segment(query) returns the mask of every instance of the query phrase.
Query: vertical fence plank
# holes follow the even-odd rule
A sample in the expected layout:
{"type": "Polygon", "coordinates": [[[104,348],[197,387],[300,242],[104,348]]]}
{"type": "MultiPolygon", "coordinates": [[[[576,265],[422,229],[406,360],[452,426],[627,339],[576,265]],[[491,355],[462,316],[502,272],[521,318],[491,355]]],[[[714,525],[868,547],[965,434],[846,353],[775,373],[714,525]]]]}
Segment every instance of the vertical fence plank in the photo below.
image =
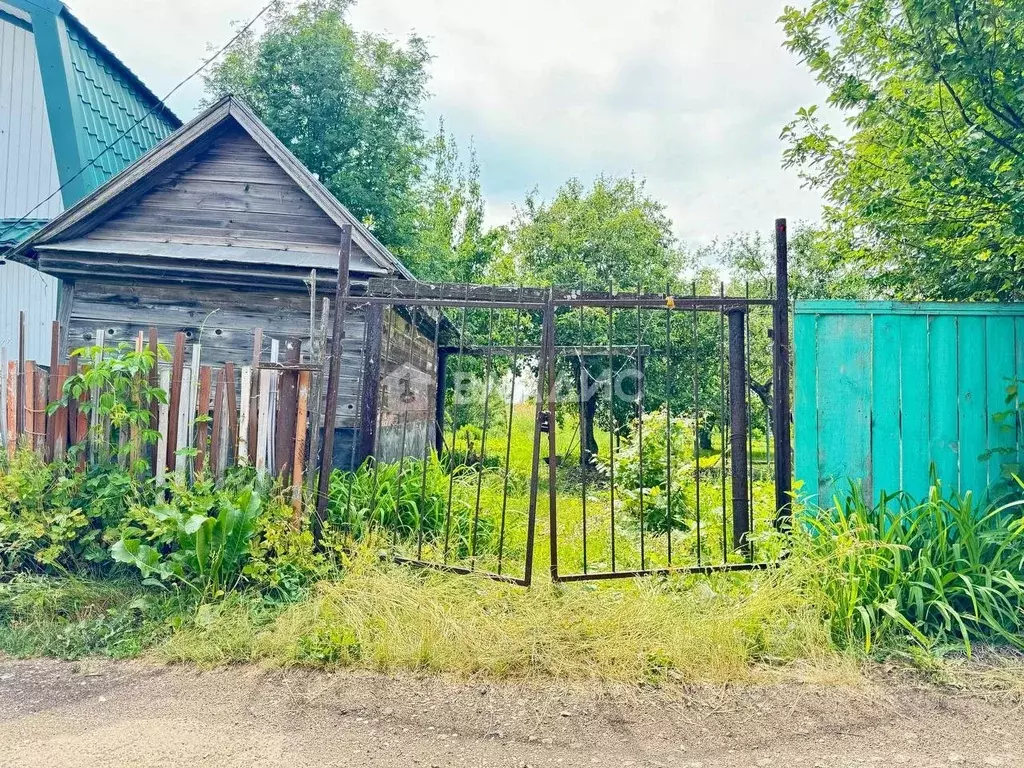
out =
{"type": "MultiPolygon", "coordinates": [[[[959,490],[961,450],[958,417],[958,372],[959,368],[958,319],[955,315],[927,317],[928,328],[927,349],[928,395],[928,425],[929,467],[934,463],[938,479],[944,483],[946,490],[959,490]]],[[[922,498],[927,492],[927,481],[907,490],[922,498]]],[[[920,391],[913,396],[920,397],[920,391]]]]}
{"type": "Polygon", "coordinates": [[[258,439],[259,388],[260,380],[259,366],[262,359],[263,329],[257,327],[254,331],[254,343],[253,358],[251,370],[252,382],[249,395],[249,421],[248,442],[249,462],[252,467],[256,465],[260,445],[258,439]]]}
{"type": "Polygon", "coordinates": [[[35,369],[35,393],[33,414],[35,446],[35,450],[46,460],[47,444],[47,421],[46,412],[48,383],[49,375],[36,364],[35,369]]]}
{"type": "MultiPolygon", "coordinates": [[[[160,364],[158,334],[157,327],[150,326],[149,334],[148,350],[152,357],[152,367],[149,372],[148,383],[150,387],[157,388],[160,384],[160,364]]],[[[149,429],[158,429],[160,402],[155,399],[150,402],[150,412],[149,429]]],[[[156,443],[150,447],[150,456],[151,472],[155,476],[158,466],[158,461],[156,443]]]]}
{"type": "Polygon", "coordinates": [[[17,374],[15,427],[18,443],[26,432],[26,409],[29,402],[27,398],[27,385],[25,348],[26,344],[25,331],[25,315],[22,310],[19,314],[19,333],[17,374]]]}
{"type": "Polygon", "coordinates": [[[299,372],[296,368],[301,361],[301,341],[296,338],[285,338],[284,343],[284,352],[282,364],[290,369],[281,372],[279,376],[277,417],[273,436],[275,459],[273,467],[275,476],[284,479],[287,485],[293,475],[296,432],[296,424],[298,416],[298,394],[299,372]]]}
{"type": "Polygon", "coordinates": [[[211,390],[211,370],[209,366],[204,365],[199,368],[199,383],[196,389],[197,394],[196,407],[195,438],[196,455],[195,468],[196,473],[202,473],[206,467],[207,459],[210,450],[209,439],[210,394],[211,390]]]}
{"type": "MultiPolygon", "coordinates": [[[[80,439],[78,431],[79,405],[79,401],[74,398],[69,398],[68,407],[68,447],[77,445],[80,439]]],[[[78,372],[78,356],[70,356],[68,364],[68,374],[69,378],[76,376],[78,372]]]]}
{"type": "Polygon", "coordinates": [[[964,316],[959,319],[958,349],[960,390],[959,394],[960,470],[960,482],[963,491],[972,490],[977,498],[988,485],[988,460],[985,455],[987,446],[988,432],[985,338],[986,318],[978,316],[964,316]]]}
{"type": "Polygon", "coordinates": [[[171,414],[171,418],[175,420],[177,424],[175,445],[169,444],[168,450],[176,455],[176,460],[173,466],[174,474],[180,482],[186,478],[187,461],[178,454],[189,447],[187,426],[193,416],[189,403],[190,398],[188,394],[191,390],[191,368],[185,368],[181,371],[180,392],[180,403],[177,411],[171,414]]]}
{"type": "MultiPolygon", "coordinates": [[[[48,398],[48,404],[57,400],[59,396],[59,372],[58,374],[60,340],[61,336],[61,327],[59,321],[53,321],[51,325],[51,349],[49,371],[48,398]]],[[[46,422],[45,431],[45,461],[53,461],[55,453],[56,434],[57,422],[55,417],[44,417],[46,422]]]]}
{"type": "Polygon", "coordinates": [[[257,434],[256,443],[256,455],[255,466],[258,472],[262,473],[267,470],[268,460],[267,450],[269,427],[269,414],[271,394],[271,380],[272,372],[268,370],[259,370],[258,404],[256,413],[257,419],[256,430],[257,434]]]}
{"type": "Polygon", "coordinates": [[[292,506],[296,516],[296,524],[300,523],[299,515],[302,511],[303,470],[305,461],[307,434],[308,404],[311,383],[311,375],[309,371],[300,371],[298,380],[297,409],[295,423],[295,433],[292,475],[292,506]]]}
{"type": "Polygon", "coordinates": [[[202,354],[202,345],[198,341],[193,344],[190,365],[190,385],[185,391],[187,395],[187,409],[189,414],[186,426],[186,444],[195,447],[197,422],[196,421],[199,396],[199,390],[201,383],[201,377],[200,373],[202,354]]]}
{"type": "MultiPolygon", "coordinates": [[[[157,487],[161,487],[164,482],[169,460],[168,452],[169,438],[170,414],[171,410],[169,403],[158,403],[157,428],[160,435],[155,448],[155,466],[154,475],[157,487]]],[[[160,387],[165,391],[170,392],[171,386],[172,370],[166,370],[160,371],[158,382],[160,387]]]]}
{"type": "Polygon", "coordinates": [[[225,425],[224,427],[225,416],[222,412],[225,395],[225,372],[223,368],[218,370],[212,412],[212,429],[210,445],[210,462],[211,474],[218,479],[223,475],[224,463],[221,457],[221,449],[224,439],[225,425]]]}
{"type": "MultiPolygon", "coordinates": [[[[278,394],[280,373],[272,370],[270,380],[270,396],[268,412],[268,420],[266,438],[267,465],[268,469],[276,474],[277,465],[275,440],[278,410],[278,394]]],[[[280,361],[280,340],[271,338],[270,362],[277,365],[280,361]]]]}
{"type": "Polygon", "coordinates": [[[18,418],[17,414],[18,396],[18,362],[14,360],[9,360],[6,366],[6,412],[8,429],[7,436],[7,450],[9,459],[13,459],[19,440],[17,426],[18,418]]]}
{"type": "Polygon", "coordinates": [[[180,421],[181,401],[183,381],[185,346],[186,341],[184,332],[176,332],[175,338],[170,383],[170,389],[168,394],[170,415],[167,427],[167,441],[166,466],[168,471],[172,472],[176,469],[177,459],[176,452],[178,445],[178,432],[180,421]]]}
{"type": "MultiPolygon", "coordinates": [[[[69,426],[69,414],[67,406],[60,406],[51,418],[54,423],[53,432],[54,436],[53,447],[53,460],[61,461],[65,458],[68,444],[69,426]]],[[[51,392],[56,388],[57,396],[52,396],[53,400],[58,399],[62,393],[70,372],[70,365],[63,363],[57,366],[56,376],[51,375],[56,381],[56,387],[51,387],[51,392]]]]}
{"type": "Polygon", "coordinates": [[[35,438],[35,428],[33,412],[35,405],[35,391],[36,381],[34,361],[26,360],[24,364],[22,377],[23,403],[21,418],[22,427],[21,435],[28,449],[33,451],[37,450],[35,438]]]}
{"type": "Polygon", "coordinates": [[[872,315],[872,321],[871,464],[876,498],[880,492],[895,493],[901,489],[900,412],[901,357],[900,350],[900,318],[890,314],[872,315]]]}
{"type": "Polygon", "coordinates": [[[253,384],[252,377],[252,368],[248,366],[242,366],[240,373],[240,392],[237,459],[239,464],[247,463],[251,466],[253,462],[253,456],[250,446],[250,427],[253,417],[251,410],[251,393],[253,384]]]}
{"type": "Polygon", "coordinates": [[[990,452],[988,474],[990,486],[1005,480],[1012,482],[1012,477],[1003,475],[1003,463],[1017,463],[1014,454],[1016,447],[1016,398],[1007,390],[1015,380],[1015,325],[1013,317],[1003,316],[986,317],[985,341],[987,380],[987,399],[986,420],[989,431],[987,448],[990,452]]]}
{"type": "Polygon", "coordinates": [[[226,443],[227,447],[226,462],[236,462],[239,455],[239,425],[238,402],[235,386],[236,381],[234,363],[226,362],[224,369],[226,388],[226,401],[227,428],[226,443]]]}

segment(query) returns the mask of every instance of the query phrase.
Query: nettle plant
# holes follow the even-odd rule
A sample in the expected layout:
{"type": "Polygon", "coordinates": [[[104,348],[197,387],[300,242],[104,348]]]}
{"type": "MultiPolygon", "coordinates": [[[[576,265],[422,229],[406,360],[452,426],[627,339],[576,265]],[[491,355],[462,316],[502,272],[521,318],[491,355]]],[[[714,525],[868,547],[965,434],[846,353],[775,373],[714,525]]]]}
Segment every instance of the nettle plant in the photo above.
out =
{"type": "MultiPolygon", "coordinates": [[[[159,359],[170,360],[167,348],[160,344],[156,355],[150,349],[137,350],[131,345],[122,342],[115,348],[95,346],[76,349],[70,354],[82,361],[79,372],[65,381],[61,399],[47,406],[50,414],[74,400],[87,415],[90,423],[87,443],[92,445],[92,459],[95,464],[115,461],[122,466],[129,465],[137,473],[144,471],[143,446],[155,444],[161,436],[152,423],[152,406],[156,403],[166,404],[167,392],[149,382],[150,374],[159,359]]],[[[83,451],[86,446],[80,443],[71,450],[83,451]]]]}

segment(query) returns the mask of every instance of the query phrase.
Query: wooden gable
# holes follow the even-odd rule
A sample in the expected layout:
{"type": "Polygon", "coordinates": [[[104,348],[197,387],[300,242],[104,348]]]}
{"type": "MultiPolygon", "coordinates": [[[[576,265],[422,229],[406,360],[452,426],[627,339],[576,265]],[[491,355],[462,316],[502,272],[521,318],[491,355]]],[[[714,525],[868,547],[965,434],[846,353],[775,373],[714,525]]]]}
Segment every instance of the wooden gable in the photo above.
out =
{"type": "Polygon", "coordinates": [[[409,277],[409,273],[241,103],[229,97],[218,103],[132,166],[39,232],[16,251],[18,260],[34,261],[43,271],[72,280],[103,273],[117,274],[127,279],[163,282],[213,283],[235,287],[301,291],[313,268],[325,284],[335,280],[342,223],[354,226],[351,268],[356,286],[364,278],[396,274],[409,277]]]}

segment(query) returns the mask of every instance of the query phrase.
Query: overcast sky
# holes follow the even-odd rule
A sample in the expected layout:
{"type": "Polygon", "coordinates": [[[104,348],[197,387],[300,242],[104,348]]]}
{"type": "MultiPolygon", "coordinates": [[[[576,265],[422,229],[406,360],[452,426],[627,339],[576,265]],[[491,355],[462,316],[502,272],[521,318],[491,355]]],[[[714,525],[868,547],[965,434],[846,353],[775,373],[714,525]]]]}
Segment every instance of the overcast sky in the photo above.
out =
{"type": "MultiPolygon", "coordinates": [[[[603,172],[645,176],[651,192],[666,203],[679,237],[692,244],[741,230],[769,230],[775,217],[816,220],[821,201],[801,187],[795,172],[781,169],[780,130],[799,106],[823,101],[823,93],[783,46],[783,32],[776,22],[784,0],[505,0],[361,0],[351,15],[355,27],[402,38],[414,31],[427,40],[434,58],[427,121],[432,128],[441,114],[462,145],[472,139],[477,146],[490,222],[504,222],[531,188],[548,198],[562,181],[573,176],[588,180],[603,172]]],[[[232,22],[253,17],[265,0],[101,0],[68,0],[74,12],[161,97],[205,57],[209,44],[218,47],[232,37],[232,22]]],[[[203,89],[198,78],[169,102],[184,120],[194,115],[203,89]]]]}

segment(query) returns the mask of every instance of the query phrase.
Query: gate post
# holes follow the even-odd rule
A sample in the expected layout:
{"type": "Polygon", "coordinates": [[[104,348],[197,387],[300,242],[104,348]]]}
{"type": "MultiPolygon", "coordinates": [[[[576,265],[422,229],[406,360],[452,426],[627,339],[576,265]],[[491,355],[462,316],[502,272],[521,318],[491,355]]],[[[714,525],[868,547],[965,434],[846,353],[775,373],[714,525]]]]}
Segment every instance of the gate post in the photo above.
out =
{"type": "Polygon", "coordinates": [[[775,440],[774,450],[776,471],[776,524],[781,527],[791,516],[792,466],[790,378],[789,298],[788,277],[788,239],[786,218],[776,219],[776,298],[773,310],[773,429],[775,440]]]}
{"type": "Polygon", "coordinates": [[[749,560],[751,554],[749,536],[750,530],[748,444],[747,391],[747,363],[745,351],[745,308],[734,307],[727,310],[729,321],[729,384],[732,500],[733,550],[743,550],[749,560]]]}

